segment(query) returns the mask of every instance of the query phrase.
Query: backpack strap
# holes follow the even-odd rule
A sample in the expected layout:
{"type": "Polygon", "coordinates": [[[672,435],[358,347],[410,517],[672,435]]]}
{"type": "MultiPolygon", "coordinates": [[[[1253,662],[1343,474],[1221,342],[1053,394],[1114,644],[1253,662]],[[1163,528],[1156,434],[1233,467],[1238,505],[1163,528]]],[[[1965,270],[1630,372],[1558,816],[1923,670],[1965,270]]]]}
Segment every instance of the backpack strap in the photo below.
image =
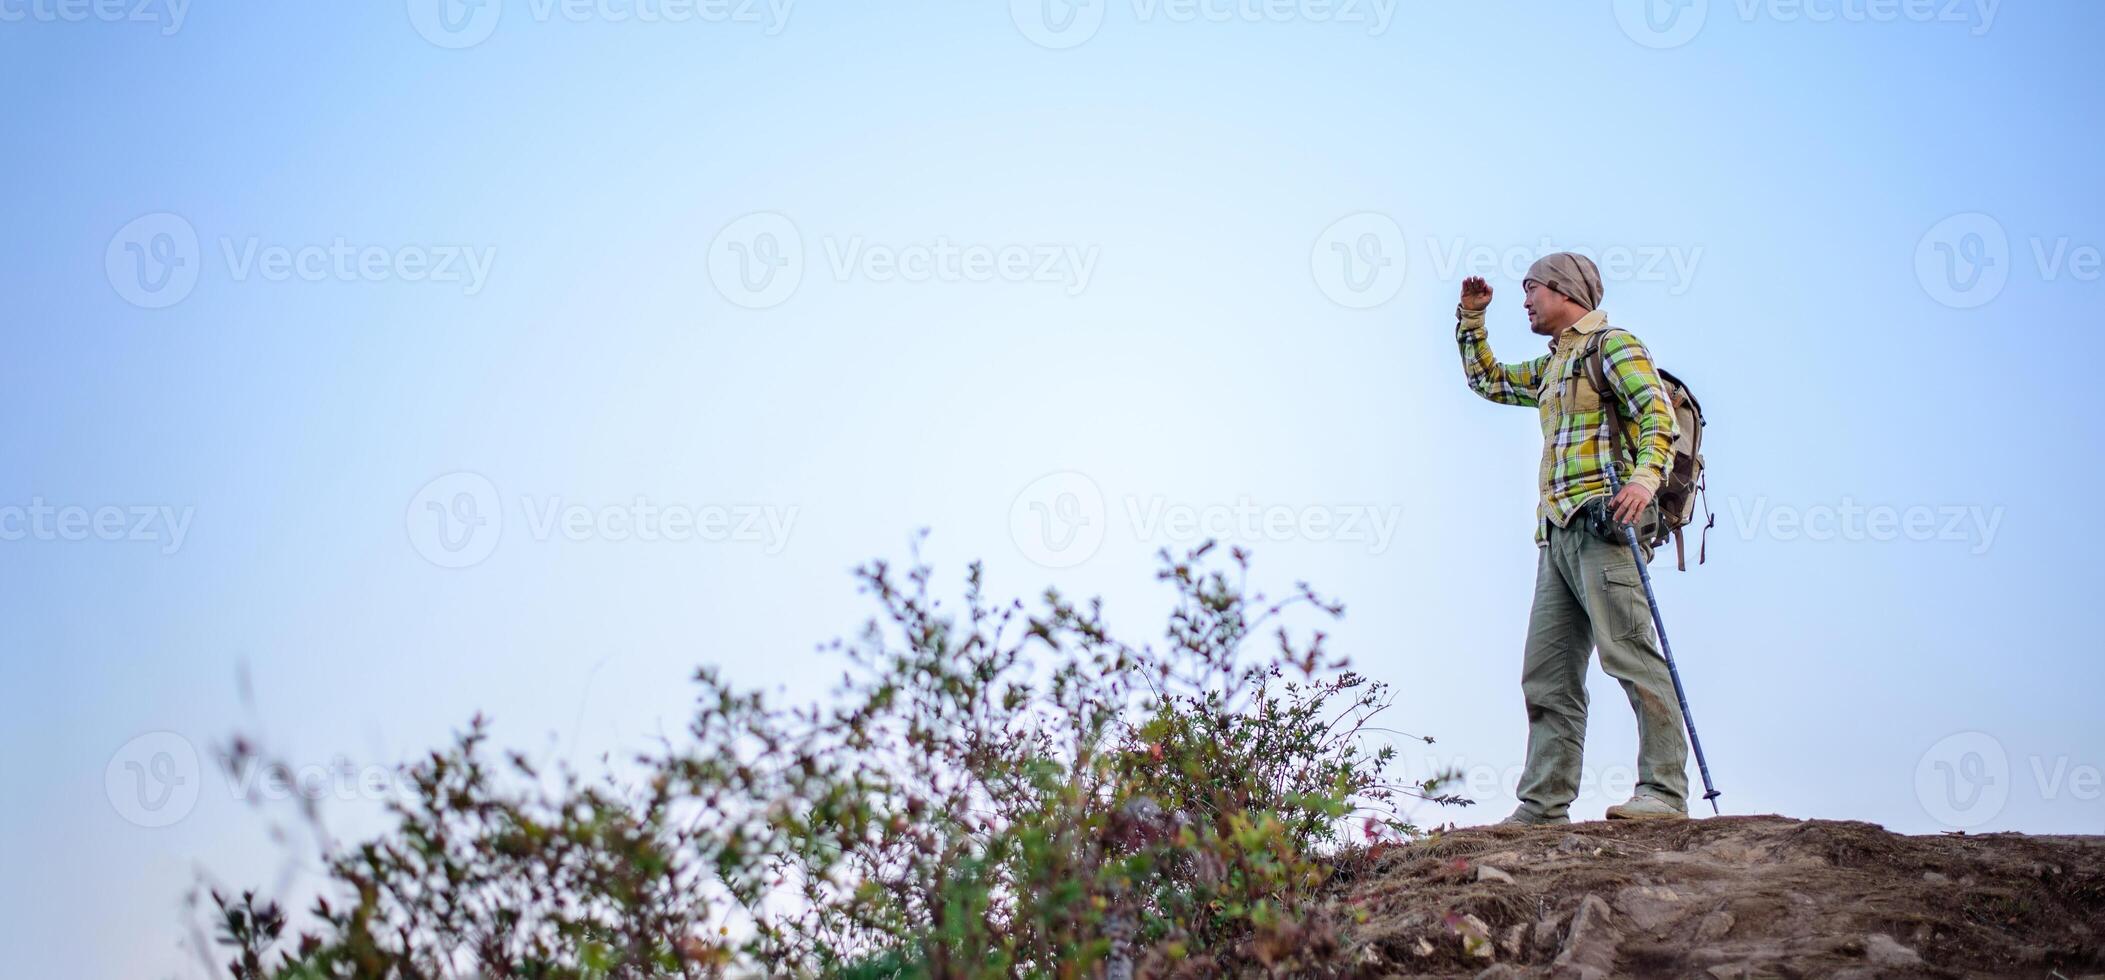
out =
{"type": "Polygon", "coordinates": [[[1707,472],[1697,483],[1696,490],[1700,494],[1706,516],[1706,523],[1702,530],[1699,543],[1699,565],[1707,562],[1707,537],[1711,528],[1715,526],[1715,514],[1708,505],[1707,494],[1707,472]]]}
{"type": "MultiPolygon", "coordinates": [[[[1606,415],[1610,432],[1611,466],[1620,460],[1627,436],[1624,430],[1618,392],[1608,381],[1601,346],[1610,327],[1590,335],[1582,356],[1589,383],[1594,387],[1606,415]]],[[[1632,467],[1635,474],[1636,454],[1632,446],[1632,467]]]]}
{"type": "MultiPolygon", "coordinates": [[[[1601,348],[1610,327],[1590,335],[1582,356],[1589,381],[1600,395],[1611,433],[1611,466],[1621,459],[1623,446],[1630,441],[1624,429],[1618,391],[1609,384],[1601,348]]],[[[1707,473],[1692,488],[1701,497],[1706,517],[1699,539],[1699,565],[1707,562],[1707,540],[1709,532],[1715,525],[1715,513],[1709,508],[1707,493],[1707,473]]],[[[1671,533],[1675,541],[1678,568],[1686,571],[1684,527],[1674,527],[1671,533]]],[[[1701,407],[1682,385],[1682,391],[1693,405],[1700,425],[1701,407]]],[[[1662,384],[1666,384],[1669,376],[1661,369],[1662,384]]],[[[1636,453],[1632,445],[1631,458],[1634,472],[1636,453]]]]}
{"type": "MultiPolygon", "coordinates": [[[[1699,536],[1699,565],[1707,562],[1707,539],[1710,529],[1715,526],[1715,515],[1708,506],[1707,495],[1707,475],[1698,479],[1693,489],[1701,497],[1706,517],[1706,521],[1699,536]]],[[[1678,567],[1680,571],[1686,571],[1684,526],[1673,528],[1672,534],[1675,540],[1678,567]]]]}

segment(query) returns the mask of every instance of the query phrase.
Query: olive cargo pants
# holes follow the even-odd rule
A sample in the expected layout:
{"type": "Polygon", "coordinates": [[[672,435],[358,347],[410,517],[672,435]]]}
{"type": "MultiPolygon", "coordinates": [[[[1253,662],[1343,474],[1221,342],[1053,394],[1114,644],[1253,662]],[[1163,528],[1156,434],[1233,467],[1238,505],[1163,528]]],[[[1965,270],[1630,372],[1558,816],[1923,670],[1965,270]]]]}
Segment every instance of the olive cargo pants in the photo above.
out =
{"type": "Polygon", "coordinates": [[[1588,704],[1586,677],[1590,651],[1597,646],[1604,671],[1621,683],[1636,714],[1639,740],[1637,790],[1686,810],[1686,748],[1682,719],[1669,670],[1657,638],[1635,560],[1628,546],[1612,544],[1587,531],[1583,515],[1574,517],[1569,528],[1550,527],[1540,557],[1521,681],[1529,724],[1527,759],[1516,794],[1525,810],[1539,818],[1563,818],[1578,791],[1588,704]]]}

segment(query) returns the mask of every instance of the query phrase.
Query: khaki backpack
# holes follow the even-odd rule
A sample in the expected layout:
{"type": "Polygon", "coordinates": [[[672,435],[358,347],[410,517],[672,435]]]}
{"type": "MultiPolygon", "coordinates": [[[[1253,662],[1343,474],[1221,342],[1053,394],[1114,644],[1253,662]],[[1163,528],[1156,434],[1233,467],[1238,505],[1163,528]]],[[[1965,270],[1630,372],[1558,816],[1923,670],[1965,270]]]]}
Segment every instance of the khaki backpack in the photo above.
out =
{"type": "MultiPolygon", "coordinates": [[[[1699,538],[1699,565],[1707,560],[1707,533],[1715,524],[1715,516],[1708,507],[1701,442],[1705,422],[1701,406],[1687,385],[1669,371],[1658,370],[1679,430],[1673,442],[1673,455],[1655,499],[1660,519],[1650,546],[1655,548],[1670,538],[1675,542],[1678,569],[1686,571],[1684,530],[1693,520],[1698,496],[1702,497],[1706,520],[1699,538]]],[[[1584,355],[1589,381],[1600,395],[1618,451],[1627,440],[1614,388],[1608,384],[1600,348],[1605,330],[1591,336],[1584,355]]]]}

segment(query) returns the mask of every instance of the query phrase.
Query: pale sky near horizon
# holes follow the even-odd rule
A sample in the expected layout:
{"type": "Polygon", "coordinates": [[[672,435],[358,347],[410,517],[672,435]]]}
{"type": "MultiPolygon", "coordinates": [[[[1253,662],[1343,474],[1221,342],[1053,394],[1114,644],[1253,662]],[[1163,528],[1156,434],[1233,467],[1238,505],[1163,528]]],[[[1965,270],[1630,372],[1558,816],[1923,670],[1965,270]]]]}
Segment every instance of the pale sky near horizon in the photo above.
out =
{"type": "MultiPolygon", "coordinates": [[[[1605,309],[1703,397],[1717,523],[1703,567],[1652,566],[1726,812],[1869,820],[1899,831],[2105,833],[2094,497],[2104,432],[2085,371],[2104,303],[2097,4],[1747,0],[1398,4],[1384,0],[1023,0],[891,8],[785,0],[413,0],[353,6],[0,1],[0,66],[13,99],[0,123],[7,356],[0,359],[0,568],[8,806],[0,923],[22,976],[199,978],[179,900],[197,875],[297,896],[312,885],[212,756],[236,729],[261,734],[318,779],[339,832],[370,831],[373,800],[357,786],[487,712],[502,742],[586,765],[681,726],[695,664],[807,697],[837,673],[815,644],[853,632],[872,610],[847,573],[931,527],[928,556],[951,589],[977,557],[995,595],[1099,594],[1128,639],[1158,637],[1167,600],[1150,556],[1213,536],[1253,548],[1258,583],[1276,593],[1302,578],[1349,606],[1331,647],[1399,689],[1392,724],[1439,740],[1402,749],[1407,777],[1458,764],[1480,804],[1421,817],[1477,824],[1505,814],[1525,741],[1517,672],[1533,575],[1534,414],[1484,403],[1463,388],[1451,327],[1461,277],[1492,278],[1491,341],[1508,361],[1542,350],[1521,319],[1518,271],[1546,249],[1587,248],[1609,268],[1605,309]]],[[[1635,726],[1621,690],[1595,669],[1584,818],[1628,792],[1635,726]]]]}

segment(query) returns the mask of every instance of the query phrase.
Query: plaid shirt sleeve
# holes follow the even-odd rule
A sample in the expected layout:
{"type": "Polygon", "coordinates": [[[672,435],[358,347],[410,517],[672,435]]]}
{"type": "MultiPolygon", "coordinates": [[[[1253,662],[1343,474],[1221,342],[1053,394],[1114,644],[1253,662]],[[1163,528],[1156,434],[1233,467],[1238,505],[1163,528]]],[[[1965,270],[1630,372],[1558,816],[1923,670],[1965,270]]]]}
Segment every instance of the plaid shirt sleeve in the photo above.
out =
{"type": "Polygon", "coordinates": [[[1643,343],[1626,330],[1610,329],[1599,343],[1602,358],[1626,420],[1635,420],[1635,468],[1629,479],[1656,493],[1673,458],[1673,444],[1677,434],[1677,423],[1663,382],[1643,343]]]}
{"type": "Polygon", "coordinates": [[[1534,407],[1538,404],[1536,394],[1540,388],[1550,356],[1546,354],[1533,360],[1512,364],[1499,364],[1490,347],[1482,310],[1470,310],[1458,307],[1457,340],[1467,381],[1473,391],[1492,402],[1523,407],[1534,407]]]}

